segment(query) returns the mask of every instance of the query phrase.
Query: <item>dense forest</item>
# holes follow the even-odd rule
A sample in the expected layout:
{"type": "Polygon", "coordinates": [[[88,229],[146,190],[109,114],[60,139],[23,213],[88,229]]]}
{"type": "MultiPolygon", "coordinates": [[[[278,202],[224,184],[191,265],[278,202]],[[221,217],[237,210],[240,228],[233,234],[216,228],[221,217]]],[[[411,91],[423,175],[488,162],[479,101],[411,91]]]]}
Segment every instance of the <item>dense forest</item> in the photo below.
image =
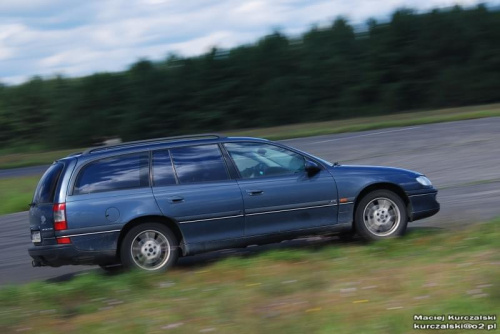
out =
{"type": "Polygon", "coordinates": [[[215,48],[200,56],[187,58],[172,55],[158,63],[142,59],[120,73],[100,73],[78,78],[57,77],[49,79],[35,78],[23,84],[12,86],[0,85],[0,143],[2,147],[9,145],[43,145],[47,148],[87,146],[105,138],[116,136],[129,140],[198,132],[254,127],[392,113],[410,110],[489,103],[500,101],[500,12],[482,6],[466,9],[458,7],[421,13],[406,9],[397,10],[385,23],[370,19],[362,28],[354,28],[346,19],[338,18],[328,27],[315,27],[295,38],[276,32],[261,39],[254,44],[223,50],[215,48]]]}

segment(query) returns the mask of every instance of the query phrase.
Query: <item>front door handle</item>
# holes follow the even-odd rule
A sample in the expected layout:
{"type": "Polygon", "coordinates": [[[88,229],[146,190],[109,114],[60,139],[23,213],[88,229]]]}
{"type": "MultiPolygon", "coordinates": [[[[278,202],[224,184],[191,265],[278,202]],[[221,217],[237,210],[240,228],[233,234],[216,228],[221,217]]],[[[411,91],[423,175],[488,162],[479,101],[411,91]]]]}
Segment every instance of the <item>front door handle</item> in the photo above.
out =
{"type": "Polygon", "coordinates": [[[263,190],[246,190],[246,193],[251,196],[259,195],[263,194],[263,190]]]}
{"type": "Polygon", "coordinates": [[[184,198],[181,196],[171,196],[173,197],[169,197],[168,199],[170,203],[179,203],[184,201],[184,198]]]}

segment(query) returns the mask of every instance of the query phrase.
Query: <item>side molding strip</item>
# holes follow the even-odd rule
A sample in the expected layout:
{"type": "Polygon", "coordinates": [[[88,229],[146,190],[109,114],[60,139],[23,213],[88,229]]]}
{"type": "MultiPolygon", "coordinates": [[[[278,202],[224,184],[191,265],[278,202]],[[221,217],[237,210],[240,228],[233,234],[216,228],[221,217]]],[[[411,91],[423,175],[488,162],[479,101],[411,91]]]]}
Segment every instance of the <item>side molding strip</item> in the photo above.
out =
{"type": "Polygon", "coordinates": [[[326,207],[330,207],[337,206],[337,204],[325,204],[327,205],[312,206],[308,207],[294,208],[290,209],[278,210],[262,212],[252,213],[246,214],[246,216],[250,216],[268,214],[277,213],[281,212],[294,211],[300,210],[311,209],[326,207]]]}
{"type": "Polygon", "coordinates": [[[245,215],[241,215],[242,214],[238,215],[229,216],[221,217],[217,217],[213,218],[201,219],[185,221],[179,221],[180,224],[197,222],[201,222],[205,221],[216,220],[228,219],[233,218],[242,217],[245,215]]]}
{"type": "Polygon", "coordinates": [[[65,235],[57,236],[57,238],[66,237],[73,237],[82,236],[91,235],[107,233],[120,232],[121,230],[119,229],[117,230],[102,231],[96,232],[83,233],[77,234],[65,235]]]}

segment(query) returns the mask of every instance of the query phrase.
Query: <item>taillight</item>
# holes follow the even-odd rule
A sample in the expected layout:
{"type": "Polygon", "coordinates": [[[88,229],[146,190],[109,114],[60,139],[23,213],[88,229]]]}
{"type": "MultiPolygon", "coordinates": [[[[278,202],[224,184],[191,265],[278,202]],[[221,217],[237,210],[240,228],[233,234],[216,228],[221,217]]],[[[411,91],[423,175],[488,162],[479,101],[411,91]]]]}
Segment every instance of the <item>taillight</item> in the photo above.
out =
{"type": "Polygon", "coordinates": [[[58,237],[57,239],[56,237],[57,243],[58,244],[71,244],[71,239],[68,237],[58,237]]]}
{"type": "Polygon", "coordinates": [[[54,229],[55,231],[59,231],[67,229],[66,212],[66,207],[65,203],[61,203],[59,204],[54,204],[53,209],[54,225],[54,229]]]}

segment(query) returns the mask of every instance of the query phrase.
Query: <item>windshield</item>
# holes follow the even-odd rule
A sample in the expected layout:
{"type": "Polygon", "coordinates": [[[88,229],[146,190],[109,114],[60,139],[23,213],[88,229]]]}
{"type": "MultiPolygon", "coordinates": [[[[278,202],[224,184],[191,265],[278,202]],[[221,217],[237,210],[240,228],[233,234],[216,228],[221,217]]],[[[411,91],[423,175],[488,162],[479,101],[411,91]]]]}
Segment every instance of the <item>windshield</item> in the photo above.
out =
{"type": "Polygon", "coordinates": [[[324,159],[318,157],[309,153],[306,153],[296,148],[294,149],[306,155],[310,155],[311,156],[315,159],[320,161],[322,163],[330,167],[334,166],[334,164],[324,159]]]}
{"type": "Polygon", "coordinates": [[[323,163],[324,164],[325,164],[331,167],[335,165],[334,164],[328,161],[323,159],[316,156],[314,156],[315,158],[316,159],[323,163]]]}

